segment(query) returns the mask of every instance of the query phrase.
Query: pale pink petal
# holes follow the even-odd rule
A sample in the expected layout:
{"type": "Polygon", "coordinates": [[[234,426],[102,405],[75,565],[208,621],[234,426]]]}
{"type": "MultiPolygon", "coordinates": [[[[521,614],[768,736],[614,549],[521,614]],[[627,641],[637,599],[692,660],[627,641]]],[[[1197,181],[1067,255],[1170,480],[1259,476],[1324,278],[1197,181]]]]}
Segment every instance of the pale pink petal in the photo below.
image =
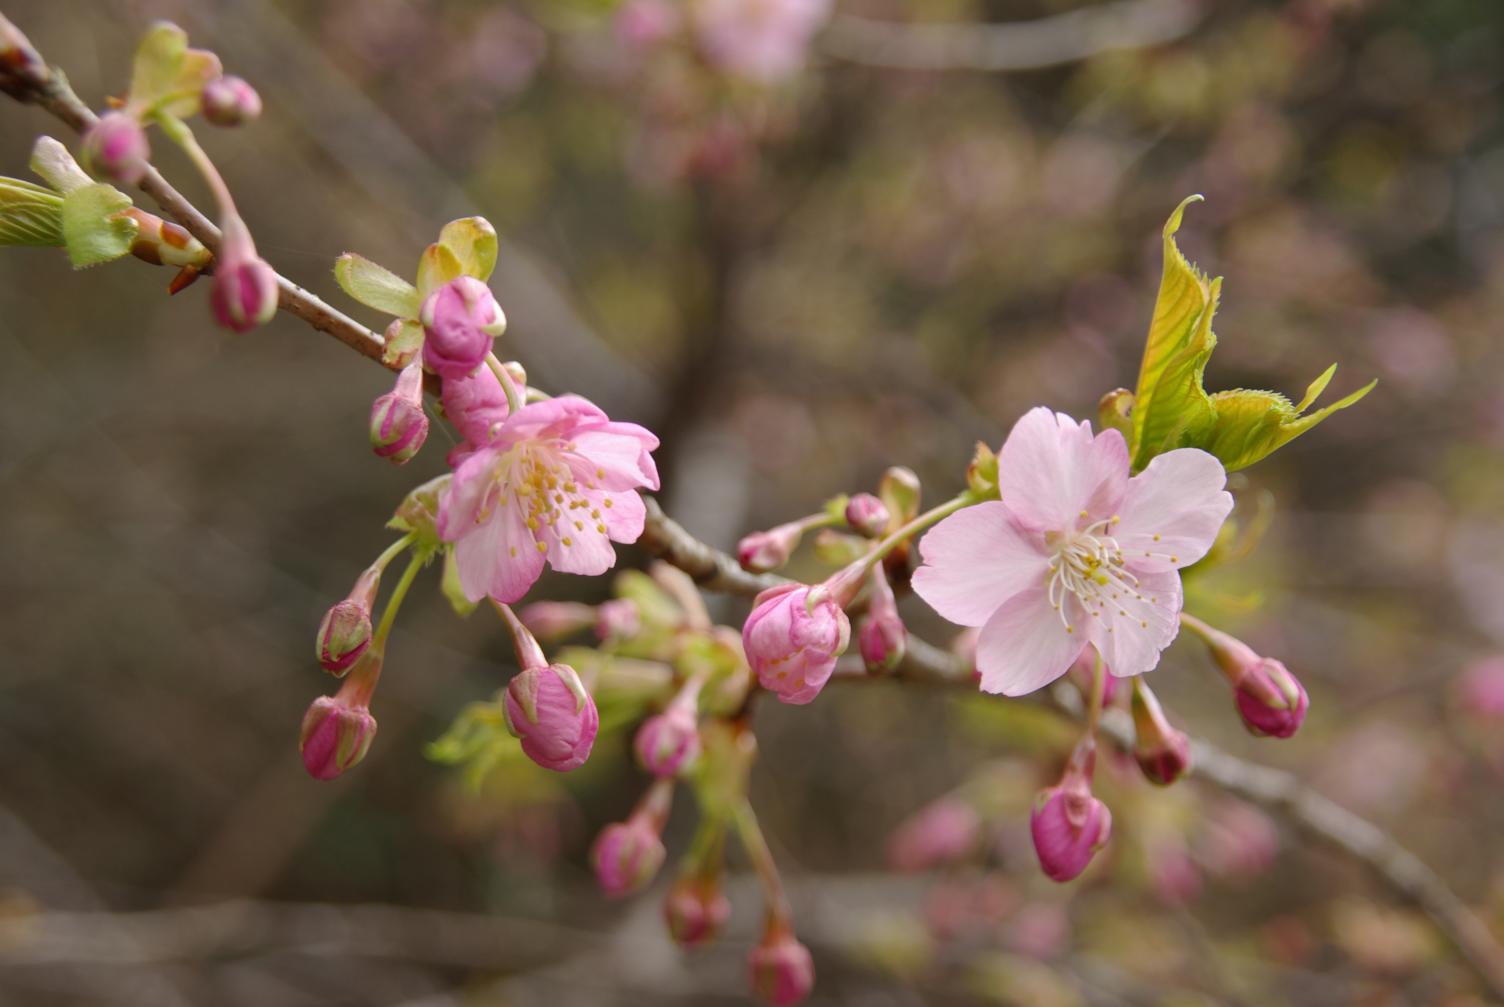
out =
{"type": "Polygon", "coordinates": [[[1137,592],[1119,592],[1117,598],[1108,597],[1099,614],[1088,616],[1086,628],[1091,641],[1115,676],[1130,677],[1150,671],[1159,663],[1161,651],[1169,645],[1178,633],[1182,598],[1179,574],[1174,571],[1139,573],[1137,592]]]}
{"type": "Polygon", "coordinates": [[[494,538],[497,556],[488,593],[499,602],[509,603],[520,600],[534,584],[542,572],[545,556],[527,525],[524,517],[515,500],[508,500],[501,505],[491,523],[499,527],[499,532],[494,538]]]}
{"type": "Polygon", "coordinates": [[[942,520],[921,539],[919,547],[924,564],[912,575],[913,590],[946,619],[960,626],[981,627],[1006,600],[1027,588],[1044,585],[1048,558],[1040,548],[1014,526],[1007,509],[1001,502],[991,501],[968,507],[942,520]]]}
{"type": "Polygon", "coordinates": [[[1234,504],[1231,495],[1225,491],[1226,471],[1216,457],[1198,449],[1184,448],[1157,455],[1142,472],[1132,479],[1118,511],[1121,521],[1109,532],[1116,539],[1129,566],[1136,571],[1178,569],[1194,563],[1206,554],[1234,504]]]}
{"type": "Polygon", "coordinates": [[[538,539],[547,545],[549,563],[556,570],[567,573],[591,576],[602,574],[614,565],[616,557],[610,541],[604,532],[596,529],[604,526],[588,518],[588,513],[582,511],[566,512],[557,521],[544,523],[538,532],[538,539]]]}
{"type": "Polygon", "coordinates": [[[469,453],[457,467],[448,489],[440,499],[436,527],[442,540],[454,542],[471,531],[492,488],[496,462],[501,454],[495,449],[481,449],[469,453]]]}
{"type": "Polygon", "coordinates": [[[596,510],[600,511],[611,540],[625,544],[635,543],[641,536],[645,525],[646,509],[641,496],[634,491],[599,494],[596,510]]]}
{"type": "Polygon", "coordinates": [[[999,452],[999,486],[1003,502],[1026,529],[1042,531],[1072,530],[1100,517],[1109,516],[1121,499],[1128,481],[1128,457],[1126,445],[1120,433],[1111,429],[1093,438],[1088,425],[1038,406],[1019,419],[999,452]]]}
{"type": "Polygon", "coordinates": [[[622,490],[643,487],[655,490],[660,487],[656,466],[649,452],[658,447],[658,439],[646,429],[635,424],[615,422],[584,429],[572,437],[573,451],[580,463],[571,465],[578,478],[586,479],[607,490],[622,490]]]}
{"type": "Polygon", "coordinates": [[[491,433],[508,416],[508,404],[498,379],[489,367],[482,367],[463,377],[448,378],[443,381],[441,397],[446,417],[466,441],[473,445],[485,445],[490,439],[491,433]]]}
{"type": "Polygon", "coordinates": [[[1043,589],[1022,591],[999,607],[982,629],[978,640],[976,662],[983,691],[1011,696],[1021,696],[1039,689],[1063,675],[1077,658],[1088,642],[1074,598],[1067,598],[1065,603],[1075,631],[1068,631],[1043,589]]]}
{"type": "Polygon", "coordinates": [[[564,395],[526,405],[505,421],[499,434],[499,439],[509,446],[521,441],[550,437],[568,437],[578,428],[599,426],[607,422],[606,414],[589,401],[574,395],[564,395]]]}

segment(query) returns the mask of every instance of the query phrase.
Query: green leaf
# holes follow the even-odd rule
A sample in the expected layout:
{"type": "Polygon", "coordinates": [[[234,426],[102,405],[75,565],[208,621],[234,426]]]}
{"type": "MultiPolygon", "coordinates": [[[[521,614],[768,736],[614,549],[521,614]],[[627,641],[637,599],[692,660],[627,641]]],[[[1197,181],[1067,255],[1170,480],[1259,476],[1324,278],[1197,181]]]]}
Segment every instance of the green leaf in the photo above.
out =
{"type": "Polygon", "coordinates": [[[83,268],[118,258],[128,253],[138,230],[137,222],[120,212],[132,206],[129,198],[108,184],[96,183],[73,191],[63,198],[61,213],[62,232],[69,256],[75,268],[83,268]]]}
{"type": "Polygon", "coordinates": [[[186,32],[170,22],[158,22],[147,31],[136,51],[129,94],[129,105],[140,113],[157,112],[181,118],[196,114],[200,106],[200,94],[205,83],[222,75],[222,66],[218,56],[208,50],[188,49],[186,32]]]}
{"type": "Polygon", "coordinates": [[[411,363],[421,349],[425,334],[421,325],[413,319],[405,318],[387,328],[382,357],[383,364],[395,368],[404,368],[411,363]]]}
{"type": "Polygon", "coordinates": [[[1285,396],[1269,391],[1239,390],[1220,392],[1212,396],[1216,411],[1216,419],[1212,428],[1194,444],[1217,456],[1230,472],[1257,462],[1285,444],[1309,430],[1329,416],[1358,402],[1376,386],[1376,380],[1336,402],[1313,413],[1304,414],[1330,380],[1336,368],[1335,364],[1310,386],[1301,403],[1293,406],[1285,396]]]}
{"type": "Polygon", "coordinates": [[[346,252],[336,259],[334,270],[336,281],[344,292],[362,304],[399,318],[413,319],[417,316],[420,303],[417,288],[384,267],[355,253],[346,252]]]}
{"type": "Polygon", "coordinates": [[[456,220],[444,225],[438,241],[453,254],[464,274],[485,281],[491,276],[497,258],[498,240],[494,227],[483,217],[473,216],[456,220]]]}
{"type": "Polygon", "coordinates": [[[445,284],[465,274],[459,259],[449,247],[440,243],[434,243],[426,248],[420,259],[417,272],[417,287],[420,303],[436,290],[445,284]]]}
{"type": "Polygon", "coordinates": [[[94,184],[94,180],[82,169],[69,151],[60,141],[48,136],[41,136],[34,144],[29,164],[30,169],[41,178],[54,190],[65,195],[77,189],[94,184]]]}
{"type": "Polygon", "coordinates": [[[62,210],[63,198],[51,190],[22,180],[0,177],[0,245],[17,245],[55,247],[64,245],[62,226],[62,210]]]}

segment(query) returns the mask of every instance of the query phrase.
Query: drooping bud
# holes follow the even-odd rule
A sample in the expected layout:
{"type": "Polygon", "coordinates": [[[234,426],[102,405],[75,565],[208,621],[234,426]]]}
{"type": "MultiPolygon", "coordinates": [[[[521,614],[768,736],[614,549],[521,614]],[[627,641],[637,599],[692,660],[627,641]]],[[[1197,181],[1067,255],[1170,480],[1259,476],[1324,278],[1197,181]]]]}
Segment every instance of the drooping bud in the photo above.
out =
{"type": "Polygon", "coordinates": [[[1133,680],[1131,707],[1135,728],[1134,757],[1145,777],[1151,782],[1162,786],[1174,783],[1185,774],[1190,764],[1190,744],[1187,735],[1170,724],[1157,698],[1139,676],[1133,680]]]}
{"type": "Polygon", "coordinates": [[[1307,693],[1296,677],[1278,660],[1261,657],[1242,641],[1184,612],[1181,616],[1182,625],[1202,638],[1209,648],[1214,659],[1234,690],[1235,703],[1246,728],[1255,735],[1288,738],[1297,732],[1305,717],[1309,704],[1307,693]]]}
{"type": "Polygon", "coordinates": [[[1059,784],[1041,791],[1035,799],[1030,822],[1034,846],[1044,874],[1057,882],[1070,881],[1081,874],[1097,852],[1107,844],[1111,829],[1111,811],[1091,793],[1091,775],[1094,762],[1094,745],[1086,738],[1073,755],[1059,784]]]}
{"type": "Polygon", "coordinates": [[[834,670],[837,658],[848,647],[850,632],[849,622],[841,603],[825,592],[811,600],[813,588],[799,583],[771,588],[757,596],[754,608],[743,626],[743,641],[749,663],[763,687],[773,692],[785,703],[803,704],[815,699],[834,670]]]}
{"type": "Polygon", "coordinates": [[[876,563],[868,579],[871,586],[868,610],[861,622],[858,631],[859,650],[869,673],[880,674],[893,670],[903,659],[907,646],[907,630],[898,612],[896,601],[882,565],[876,563]]]}
{"type": "Polygon", "coordinates": [[[425,365],[445,379],[465,377],[480,366],[491,351],[494,338],[505,330],[505,317],[493,294],[484,282],[472,276],[460,276],[434,291],[422,304],[419,319],[425,330],[423,357],[425,365]]]}
{"type": "Polygon", "coordinates": [[[666,924],[671,938],[682,947],[696,947],[709,943],[720,933],[730,916],[731,906],[723,891],[718,877],[687,876],[676,881],[667,894],[663,907],[666,924]]]}
{"type": "Polygon", "coordinates": [[[597,620],[596,611],[592,606],[576,602],[564,602],[542,601],[527,605],[518,612],[519,619],[536,637],[545,642],[555,642],[569,637],[595,625],[597,620]]]}
{"type": "Polygon", "coordinates": [[[316,641],[316,657],[326,671],[342,677],[367,650],[372,638],[371,610],[379,587],[380,571],[373,568],[365,571],[357,581],[349,596],[332,607],[325,615],[320,625],[316,641]]]}
{"type": "Polygon", "coordinates": [[[666,854],[660,835],[669,811],[673,783],[661,779],[652,785],[627,820],[607,826],[596,839],[591,851],[591,860],[600,888],[608,897],[621,897],[635,892],[646,886],[660,870],[666,854]]]}
{"type": "Polygon", "coordinates": [[[594,701],[573,669],[563,663],[524,669],[509,682],[503,701],[503,713],[509,731],[520,739],[523,752],[541,767],[560,772],[575,770],[587,760],[599,728],[599,715],[594,701]]]}
{"type": "Polygon", "coordinates": [[[632,600],[625,598],[616,598],[604,602],[596,608],[595,633],[598,639],[605,641],[627,639],[637,635],[641,628],[641,617],[637,604],[632,600]]]}
{"type": "Polygon", "coordinates": [[[401,371],[392,390],[373,401],[369,424],[370,439],[374,453],[399,465],[405,463],[418,453],[428,435],[428,420],[423,407],[422,366],[414,362],[401,371]]]}
{"type": "Polygon", "coordinates": [[[84,133],[81,148],[81,160],[85,168],[94,175],[122,185],[135,185],[141,180],[149,163],[151,154],[149,143],[141,123],[131,114],[121,111],[106,113],[84,133]]]}
{"type": "Polygon", "coordinates": [[[225,223],[220,253],[214,265],[214,282],[211,294],[211,305],[218,324],[237,332],[246,332],[269,321],[276,313],[278,302],[278,285],[276,273],[268,263],[257,255],[249,233],[237,217],[225,223]]]}
{"type": "Polygon", "coordinates": [[[382,656],[379,652],[369,651],[334,697],[319,697],[308,708],[301,725],[299,747],[306,771],[316,780],[333,780],[361,761],[368,751],[377,729],[377,724],[369,709],[369,701],[381,672],[382,656]]]}
{"type": "Polygon", "coordinates": [[[870,538],[880,537],[889,525],[891,515],[888,509],[878,497],[869,493],[860,493],[851,497],[845,508],[845,520],[852,529],[870,538]]]}
{"type": "Polygon", "coordinates": [[[812,990],[815,976],[812,956],[808,950],[785,925],[770,924],[760,944],[752,949],[748,957],[749,982],[752,988],[766,1003],[779,1007],[792,1007],[806,999],[812,990]]]}
{"type": "Polygon", "coordinates": [[[208,121],[217,126],[230,127],[238,126],[257,119],[262,112],[262,102],[258,92],[247,82],[238,76],[224,76],[205,83],[200,95],[203,114],[208,121]]]}
{"type": "Polygon", "coordinates": [[[639,728],[634,741],[634,748],[639,762],[644,769],[656,777],[668,779],[675,777],[699,755],[700,743],[696,711],[699,686],[696,681],[676,698],[664,711],[645,720],[639,728]]]}
{"type": "Polygon", "coordinates": [[[765,531],[754,532],[742,538],[737,547],[738,561],[744,569],[753,572],[768,572],[782,568],[798,545],[807,526],[801,521],[785,523],[765,531]]]}
{"type": "Polygon", "coordinates": [[[908,872],[923,871],[965,859],[975,851],[980,837],[982,822],[975,808],[967,802],[954,797],[945,797],[932,802],[905,820],[891,836],[887,848],[888,863],[896,870],[908,872]]]}

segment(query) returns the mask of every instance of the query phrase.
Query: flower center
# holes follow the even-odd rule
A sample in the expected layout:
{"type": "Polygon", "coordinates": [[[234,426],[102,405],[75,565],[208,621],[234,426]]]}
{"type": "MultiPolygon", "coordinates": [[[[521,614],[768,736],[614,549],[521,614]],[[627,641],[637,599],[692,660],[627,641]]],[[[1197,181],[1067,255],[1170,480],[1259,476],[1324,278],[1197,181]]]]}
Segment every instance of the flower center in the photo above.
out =
{"type": "Polygon", "coordinates": [[[494,506],[518,505],[539,552],[547,552],[547,544],[536,537],[544,526],[552,526],[559,544],[567,549],[575,544],[574,534],[592,526],[598,534],[607,534],[600,507],[611,507],[611,499],[593,500],[585,494],[590,491],[599,497],[596,483],[588,481],[581,485],[565,460],[572,444],[564,443],[534,444],[518,444],[504,454],[498,463],[491,491],[492,496],[481,509],[477,521],[484,521],[494,506]]]}
{"type": "Polygon", "coordinates": [[[1124,552],[1110,531],[1121,520],[1117,515],[1093,523],[1079,530],[1060,533],[1054,544],[1057,550],[1049,565],[1048,598],[1069,634],[1075,632],[1064,603],[1072,595],[1089,616],[1100,618],[1109,604],[1125,617],[1130,616],[1121,603],[1128,598],[1144,600],[1139,590],[1139,578],[1126,569],[1124,552]]]}

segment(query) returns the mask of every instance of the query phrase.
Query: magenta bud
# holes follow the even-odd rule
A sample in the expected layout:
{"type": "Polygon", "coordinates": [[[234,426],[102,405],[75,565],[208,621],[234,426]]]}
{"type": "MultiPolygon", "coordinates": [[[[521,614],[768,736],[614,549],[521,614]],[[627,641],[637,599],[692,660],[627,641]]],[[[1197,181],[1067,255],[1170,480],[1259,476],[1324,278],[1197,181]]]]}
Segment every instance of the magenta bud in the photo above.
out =
{"type": "Polygon", "coordinates": [[[875,495],[868,493],[861,493],[850,497],[845,510],[845,520],[852,529],[870,538],[880,537],[886,529],[890,520],[890,512],[884,503],[875,495]]]}
{"type": "Polygon", "coordinates": [[[888,613],[871,613],[862,622],[858,631],[859,649],[868,671],[876,674],[891,671],[902,661],[906,651],[907,630],[895,610],[888,613]]]}
{"type": "Polygon", "coordinates": [[[792,1007],[806,999],[812,990],[814,983],[814,967],[811,953],[787,929],[771,926],[760,944],[752,949],[748,957],[749,981],[752,988],[765,1002],[778,1007],[792,1007]]]}
{"type": "Polygon", "coordinates": [[[392,391],[378,397],[373,403],[370,416],[369,430],[372,447],[376,455],[400,465],[411,459],[420,450],[428,435],[428,419],[423,407],[422,366],[414,362],[400,372],[392,391]]]}
{"type": "Polygon", "coordinates": [[[303,720],[300,735],[300,750],[306,771],[315,779],[332,780],[357,764],[365,757],[377,729],[376,721],[365,704],[349,705],[340,696],[328,697],[317,698],[310,706],[303,720]]]}
{"type": "Polygon", "coordinates": [[[742,567],[750,572],[769,572],[780,568],[786,563],[802,538],[804,527],[801,522],[790,522],[765,531],[754,532],[742,538],[737,547],[738,560],[742,567]]]}
{"type": "Polygon", "coordinates": [[[1070,881],[1081,874],[1099,850],[1107,844],[1111,829],[1111,814],[1107,806],[1093,796],[1090,787],[1090,767],[1092,758],[1089,752],[1083,759],[1078,751],[1059,784],[1041,791],[1035,800],[1030,823],[1034,846],[1044,874],[1057,882],[1070,881]]]}
{"type": "Polygon", "coordinates": [[[966,859],[976,850],[981,833],[982,821],[974,807],[966,802],[950,796],[934,801],[906,819],[890,837],[887,849],[888,862],[896,871],[919,872],[966,859]]]}
{"type": "Polygon", "coordinates": [[[601,641],[628,639],[637,635],[641,628],[641,619],[637,604],[629,599],[617,598],[604,602],[596,608],[595,634],[601,641]]]}
{"type": "Polygon", "coordinates": [[[518,612],[519,619],[527,629],[543,642],[557,642],[596,625],[597,617],[595,609],[591,606],[575,602],[561,602],[543,601],[527,605],[518,612]]]}
{"type": "Polygon", "coordinates": [[[238,76],[225,76],[210,81],[204,85],[200,95],[202,111],[206,119],[216,126],[227,127],[238,126],[257,119],[262,112],[262,102],[258,92],[247,82],[238,76]]]}
{"type": "Polygon", "coordinates": [[[320,625],[316,640],[316,657],[322,668],[337,676],[343,676],[367,650],[372,638],[371,611],[379,585],[380,571],[367,570],[357,581],[349,596],[332,607],[325,615],[320,625]]]}
{"type": "Polygon", "coordinates": [[[609,825],[601,832],[592,848],[591,858],[600,888],[609,897],[620,897],[634,893],[644,887],[655,877],[665,858],[666,852],[657,830],[647,816],[634,815],[628,821],[609,825]]]}
{"type": "Polygon", "coordinates": [[[494,338],[505,330],[505,318],[493,294],[483,281],[471,276],[460,276],[434,291],[422,304],[419,320],[425,329],[423,359],[426,366],[446,379],[466,377],[482,364],[492,348],[494,338]]]}
{"type": "Polygon", "coordinates": [[[523,752],[541,767],[561,772],[576,769],[587,760],[599,727],[599,717],[595,703],[572,668],[561,663],[546,666],[524,668],[508,684],[503,701],[503,712],[509,732],[520,739],[523,752]]]}
{"type": "Polygon", "coordinates": [[[103,116],[82,136],[81,159],[84,167],[92,173],[113,182],[125,185],[135,185],[142,179],[150,160],[150,148],[144,129],[134,116],[122,111],[112,111],[103,116]]]}
{"type": "Polygon", "coordinates": [[[1188,736],[1170,724],[1153,692],[1139,679],[1135,679],[1131,703],[1135,728],[1134,757],[1145,777],[1151,782],[1162,786],[1174,783],[1186,773],[1190,765],[1190,745],[1188,736]]]}
{"type": "Polygon", "coordinates": [[[664,712],[646,719],[639,728],[634,741],[634,748],[639,762],[646,771],[658,778],[674,778],[699,755],[700,741],[694,702],[682,702],[675,700],[664,712]]]}
{"type": "Polygon", "coordinates": [[[710,942],[719,934],[730,917],[731,905],[721,889],[718,879],[686,877],[675,882],[666,896],[663,907],[666,925],[672,939],[682,947],[696,947],[710,942]]]}
{"type": "Polygon", "coordinates": [[[237,248],[227,239],[222,249],[222,254],[214,267],[214,279],[211,294],[211,306],[216,319],[221,326],[237,332],[246,332],[269,321],[277,310],[279,292],[276,273],[268,263],[256,255],[253,248],[237,248]]]}
{"type": "Polygon", "coordinates": [[[1263,658],[1247,670],[1235,684],[1235,701],[1246,728],[1255,735],[1287,738],[1295,734],[1303,722],[1309,706],[1307,693],[1296,677],[1277,659],[1263,658]]]}
{"type": "Polygon", "coordinates": [[[757,596],[754,608],[743,626],[743,642],[748,660],[763,687],[773,692],[785,703],[804,704],[814,699],[832,674],[838,657],[848,647],[850,632],[849,620],[841,607],[825,593],[811,605],[811,586],[790,584],[770,589],[757,596]]]}

